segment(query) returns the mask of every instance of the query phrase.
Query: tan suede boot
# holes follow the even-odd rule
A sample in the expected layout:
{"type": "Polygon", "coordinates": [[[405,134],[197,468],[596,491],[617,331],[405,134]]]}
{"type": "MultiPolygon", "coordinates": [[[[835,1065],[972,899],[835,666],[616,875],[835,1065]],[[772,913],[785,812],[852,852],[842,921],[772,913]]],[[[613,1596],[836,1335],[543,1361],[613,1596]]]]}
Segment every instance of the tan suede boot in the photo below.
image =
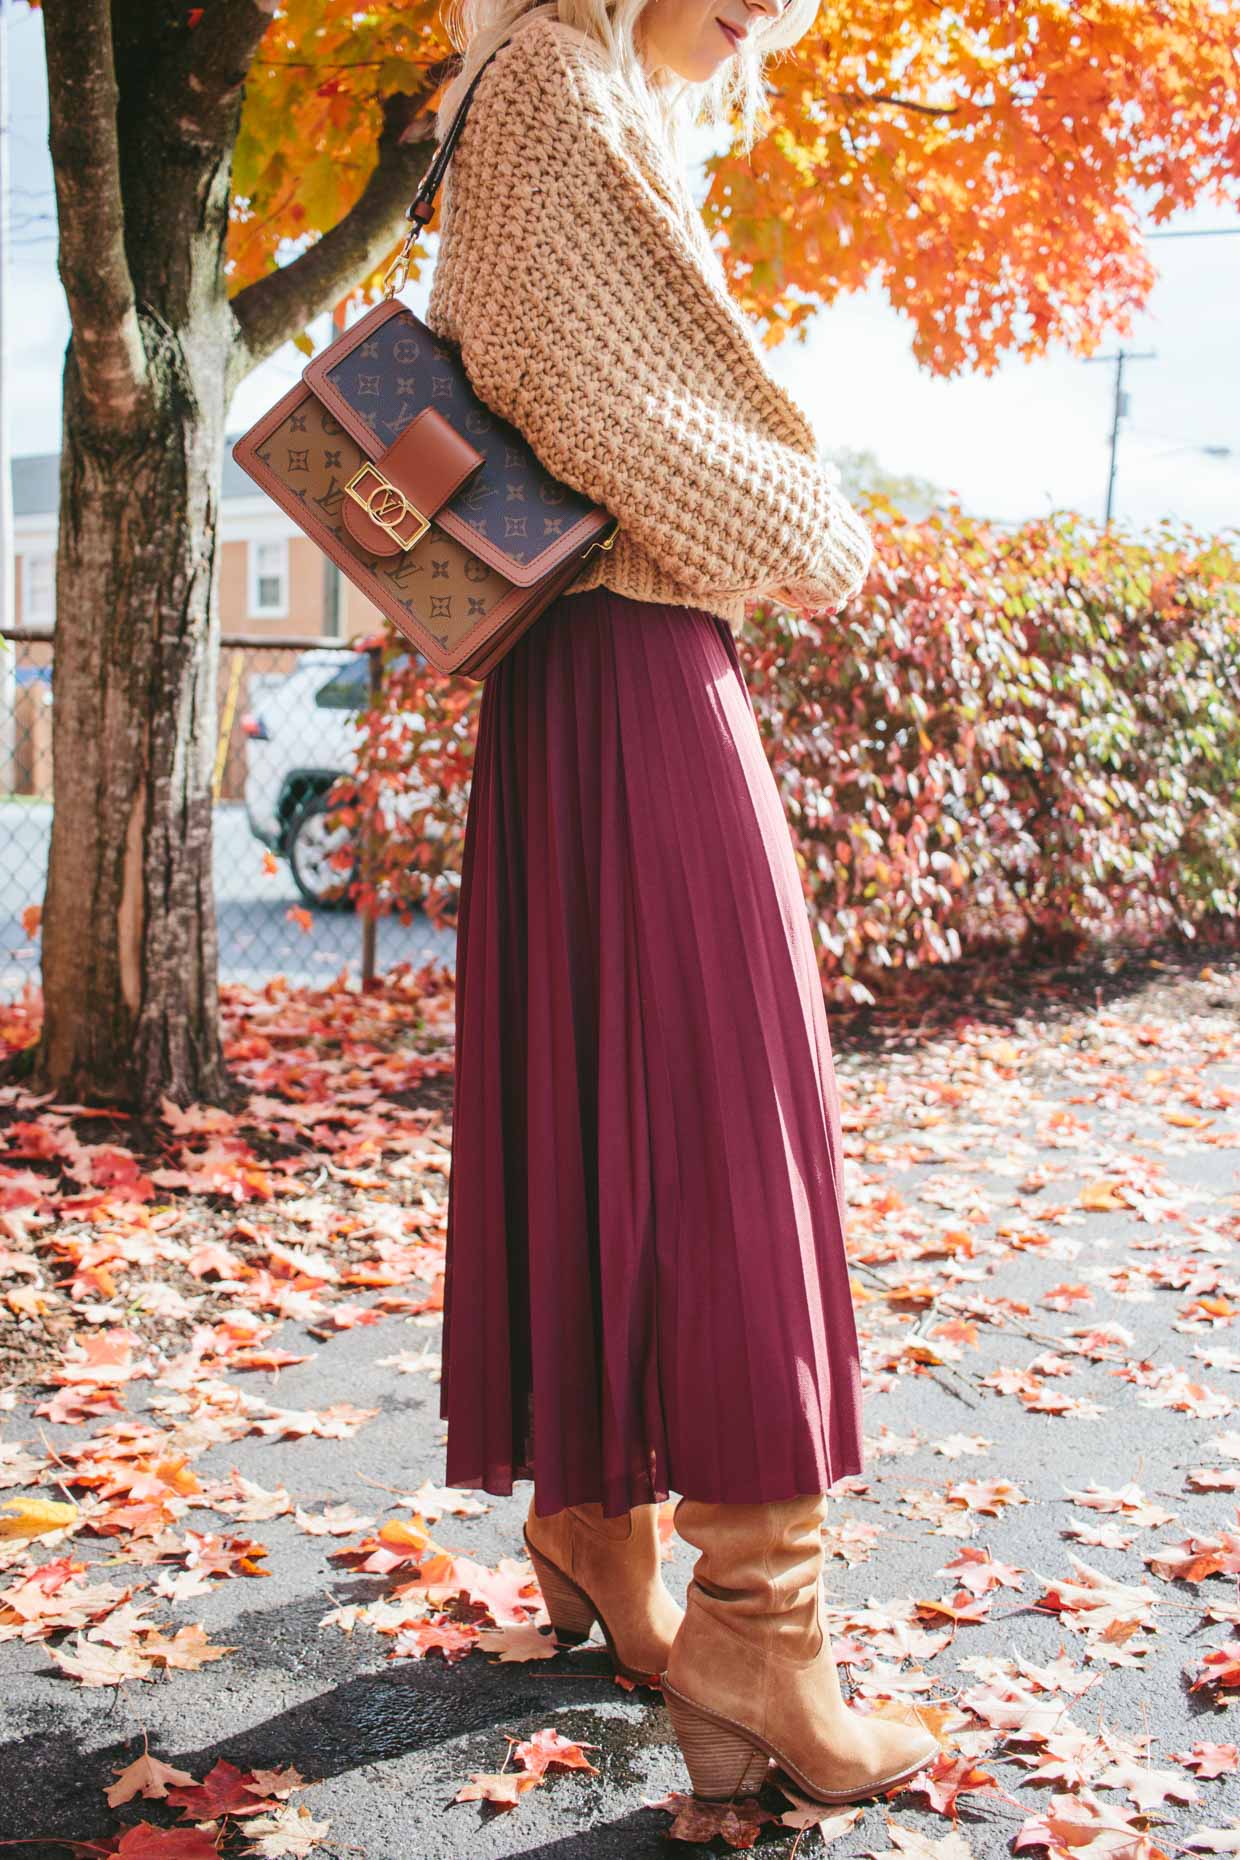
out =
{"type": "Polygon", "coordinates": [[[603,1632],[615,1668],[628,1678],[656,1683],[684,1615],[662,1581],[656,1505],[638,1506],[626,1514],[605,1519],[598,1504],[569,1507],[547,1517],[536,1516],[532,1499],[525,1526],[525,1540],[559,1645],[573,1646],[588,1638],[596,1618],[603,1632]]]}
{"type": "Polygon", "coordinates": [[[677,1532],[700,1551],[688,1591],[686,1615],[662,1677],[664,1695],[696,1795],[716,1801],[754,1793],[763,1785],[771,1758],[799,1793],[821,1804],[857,1801],[908,1780],[936,1755],[940,1745],[911,1706],[907,1724],[864,1714],[844,1702],[829,1638],[820,1616],[820,1580],[824,1559],[821,1535],[826,1499],[816,1494],[770,1504],[713,1505],[681,1498],[674,1515],[677,1532]]]}

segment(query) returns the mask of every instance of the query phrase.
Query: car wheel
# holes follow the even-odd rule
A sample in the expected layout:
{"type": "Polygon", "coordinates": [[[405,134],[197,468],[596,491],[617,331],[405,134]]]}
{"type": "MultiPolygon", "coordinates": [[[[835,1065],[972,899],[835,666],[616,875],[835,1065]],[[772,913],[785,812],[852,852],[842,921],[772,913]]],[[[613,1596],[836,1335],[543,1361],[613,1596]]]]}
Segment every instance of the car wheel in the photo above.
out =
{"type": "Polygon", "coordinates": [[[329,828],[328,817],[336,805],[329,808],[325,793],[313,797],[300,808],[289,827],[286,844],[291,873],[300,895],[312,907],[323,910],[350,910],[354,905],[348,891],[358,871],[353,831],[341,825],[329,828]],[[347,868],[332,862],[331,855],[346,847],[353,855],[347,868]]]}

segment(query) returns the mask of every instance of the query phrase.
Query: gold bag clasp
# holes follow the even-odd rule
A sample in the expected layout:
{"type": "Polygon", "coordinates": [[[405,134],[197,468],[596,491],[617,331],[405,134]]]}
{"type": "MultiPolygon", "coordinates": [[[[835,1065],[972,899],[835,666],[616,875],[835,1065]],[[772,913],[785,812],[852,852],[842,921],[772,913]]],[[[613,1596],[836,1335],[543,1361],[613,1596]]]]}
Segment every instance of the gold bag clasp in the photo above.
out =
{"type": "Polygon", "coordinates": [[[345,491],[362,508],[375,524],[392,537],[402,549],[409,550],[430,528],[430,519],[421,513],[402,491],[388,480],[371,461],[366,460],[344,487],[345,491]],[[374,481],[368,488],[364,488],[368,476],[374,481]]]}

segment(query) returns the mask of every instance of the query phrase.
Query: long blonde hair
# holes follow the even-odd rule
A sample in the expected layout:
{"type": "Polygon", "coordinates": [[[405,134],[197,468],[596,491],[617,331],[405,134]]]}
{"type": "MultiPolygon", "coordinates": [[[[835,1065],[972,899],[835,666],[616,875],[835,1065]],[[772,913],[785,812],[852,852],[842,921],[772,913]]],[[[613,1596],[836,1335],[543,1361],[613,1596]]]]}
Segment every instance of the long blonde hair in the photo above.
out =
{"type": "Polygon", "coordinates": [[[663,68],[651,77],[645,72],[633,31],[649,0],[444,0],[441,16],[444,31],[463,60],[461,69],[448,86],[437,113],[437,136],[443,137],[472,79],[491,52],[533,16],[548,16],[596,39],[616,73],[625,79],[636,103],[675,160],[684,161],[683,132],[688,126],[730,130],[736,147],[746,153],[752,147],[765,111],[764,69],[771,55],[798,42],[816,18],[821,0],[789,0],[778,19],[762,21],[752,44],[725,61],[712,78],[700,84],[678,78],[663,68]]]}

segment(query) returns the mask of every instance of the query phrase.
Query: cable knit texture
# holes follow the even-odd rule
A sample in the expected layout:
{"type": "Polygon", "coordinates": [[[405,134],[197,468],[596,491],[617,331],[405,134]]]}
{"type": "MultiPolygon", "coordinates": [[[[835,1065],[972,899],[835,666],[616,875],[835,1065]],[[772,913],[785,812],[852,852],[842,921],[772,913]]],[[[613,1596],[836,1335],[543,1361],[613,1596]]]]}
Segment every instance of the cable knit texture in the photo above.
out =
{"type": "Polygon", "coordinates": [[[862,586],[873,553],[869,529],[840,491],[838,469],[822,456],[808,415],[768,372],[752,331],[729,289],[683,175],[645,123],[635,100],[594,39],[540,11],[526,15],[482,75],[443,182],[441,240],[425,321],[454,343],[481,400],[522,432],[547,470],[618,517],[620,529],[611,551],[592,554],[568,591],[603,586],[640,600],[706,608],[738,632],[754,602],[783,600],[816,611],[835,611],[862,586]]]}

